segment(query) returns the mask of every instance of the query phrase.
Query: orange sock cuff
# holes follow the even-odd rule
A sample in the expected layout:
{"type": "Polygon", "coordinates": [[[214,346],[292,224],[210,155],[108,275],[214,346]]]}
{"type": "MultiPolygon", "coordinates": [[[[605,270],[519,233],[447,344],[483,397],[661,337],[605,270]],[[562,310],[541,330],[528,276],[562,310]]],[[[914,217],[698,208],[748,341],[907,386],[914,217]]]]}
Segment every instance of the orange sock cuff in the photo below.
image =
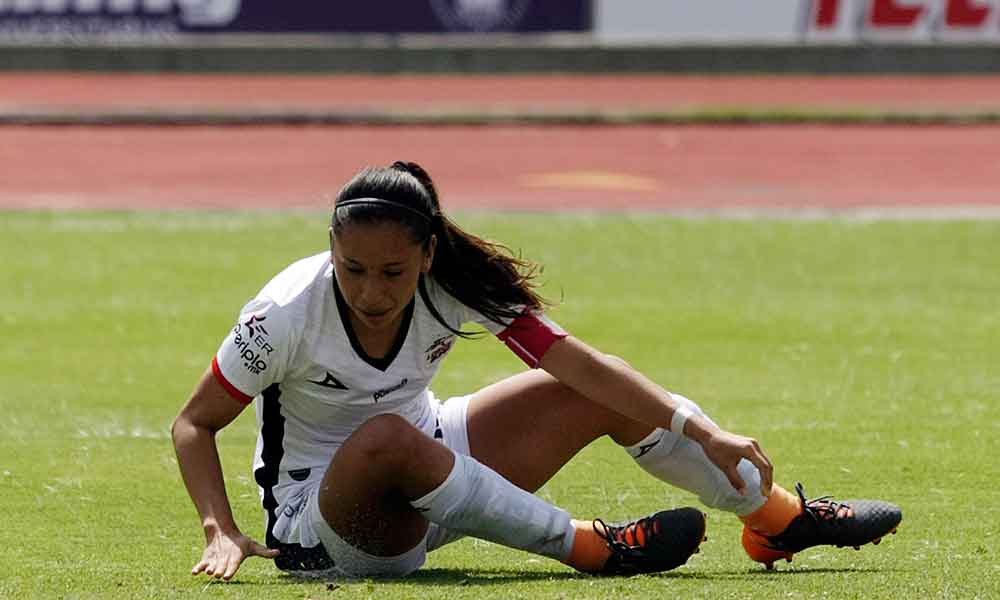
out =
{"type": "Polygon", "coordinates": [[[594,530],[592,523],[572,520],[575,531],[573,546],[569,556],[564,563],[580,571],[587,572],[596,572],[601,570],[610,556],[611,552],[605,539],[594,530]]]}
{"type": "Polygon", "coordinates": [[[775,484],[772,488],[771,494],[764,505],[755,512],[739,517],[743,522],[754,531],[769,536],[777,535],[786,529],[793,519],[801,513],[802,505],[798,496],[775,484]]]}

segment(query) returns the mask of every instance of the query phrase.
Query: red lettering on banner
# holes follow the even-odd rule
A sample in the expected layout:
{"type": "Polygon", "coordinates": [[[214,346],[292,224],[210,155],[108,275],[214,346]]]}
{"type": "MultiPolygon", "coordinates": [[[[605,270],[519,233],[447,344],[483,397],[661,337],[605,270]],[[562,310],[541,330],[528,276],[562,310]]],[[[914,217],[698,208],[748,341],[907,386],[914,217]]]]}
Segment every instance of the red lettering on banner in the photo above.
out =
{"type": "Polygon", "coordinates": [[[946,14],[946,24],[950,26],[963,27],[975,27],[982,26],[990,15],[991,6],[976,5],[975,0],[948,0],[946,14]]]}
{"type": "Polygon", "coordinates": [[[816,0],[815,25],[818,28],[826,28],[833,27],[836,23],[838,10],[840,6],[840,0],[816,0]]]}
{"type": "Polygon", "coordinates": [[[812,31],[845,35],[882,31],[894,34],[909,34],[921,38],[938,33],[982,33],[991,28],[991,23],[995,21],[1000,7],[995,0],[874,0],[809,0],[811,11],[806,27],[812,31]],[[863,21],[853,20],[857,10],[865,11],[866,17],[863,21]],[[846,24],[844,13],[845,9],[848,13],[846,24]]]}
{"type": "Polygon", "coordinates": [[[871,23],[875,26],[908,27],[914,25],[926,8],[923,6],[905,6],[898,4],[896,0],[873,0],[871,11],[871,23]]]}

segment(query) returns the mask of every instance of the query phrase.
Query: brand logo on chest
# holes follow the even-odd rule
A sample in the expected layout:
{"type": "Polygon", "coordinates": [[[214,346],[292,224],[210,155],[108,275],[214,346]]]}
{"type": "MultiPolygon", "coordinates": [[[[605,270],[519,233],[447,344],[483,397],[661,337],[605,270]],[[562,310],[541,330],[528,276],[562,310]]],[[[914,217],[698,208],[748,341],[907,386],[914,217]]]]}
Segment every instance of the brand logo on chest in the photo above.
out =
{"type": "Polygon", "coordinates": [[[379,390],[373,393],[373,399],[376,404],[380,399],[381,399],[390,394],[403,388],[408,382],[408,378],[403,378],[399,383],[391,387],[379,390]]]}
{"type": "Polygon", "coordinates": [[[338,379],[330,372],[326,370],[325,378],[321,380],[307,380],[311,383],[324,387],[339,390],[348,390],[349,388],[338,379]]]}

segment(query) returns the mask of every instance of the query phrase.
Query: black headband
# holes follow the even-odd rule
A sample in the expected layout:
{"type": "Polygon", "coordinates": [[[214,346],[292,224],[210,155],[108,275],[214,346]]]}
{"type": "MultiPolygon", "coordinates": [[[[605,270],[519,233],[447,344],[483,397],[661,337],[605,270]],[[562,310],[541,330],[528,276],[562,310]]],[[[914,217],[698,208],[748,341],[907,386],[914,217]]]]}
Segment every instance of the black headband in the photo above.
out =
{"type": "Polygon", "coordinates": [[[432,221],[432,216],[422,211],[402,203],[390,200],[369,197],[367,198],[360,198],[352,199],[336,203],[334,207],[334,211],[351,206],[358,205],[375,205],[386,206],[404,210],[417,215],[429,223],[432,221]]]}

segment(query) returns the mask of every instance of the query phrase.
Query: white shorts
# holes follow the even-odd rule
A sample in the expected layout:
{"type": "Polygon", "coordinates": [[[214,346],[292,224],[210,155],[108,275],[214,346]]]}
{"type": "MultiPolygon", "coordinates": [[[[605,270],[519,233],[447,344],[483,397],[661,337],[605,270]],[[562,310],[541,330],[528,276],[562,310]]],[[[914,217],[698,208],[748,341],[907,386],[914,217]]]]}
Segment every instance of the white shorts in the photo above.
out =
{"type": "MultiPolygon", "coordinates": [[[[401,555],[388,557],[374,556],[351,545],[340,537],[330,526],[319,511],[318,492],[323,473],[309,479],[276,510],[286,518],[279,518],[276,530],[279,526],[284,530],[297,530],[300,539],[315,539],[319,541],[318,546],[304,548],[298,545],[278,545],[283,555],[274,561],[279,568],[302,575],[337,575],[351,577],[382,576],[403,576],[418,570],[425,563],[426,553],[463,537],[432,522],[423,541],[409,551],[401,555]]],[[[469,395],[450,399],[445,403],[435,400],[436,422],[434,437],[455,453],[470,455],[467,424],[469,395]]]]}

